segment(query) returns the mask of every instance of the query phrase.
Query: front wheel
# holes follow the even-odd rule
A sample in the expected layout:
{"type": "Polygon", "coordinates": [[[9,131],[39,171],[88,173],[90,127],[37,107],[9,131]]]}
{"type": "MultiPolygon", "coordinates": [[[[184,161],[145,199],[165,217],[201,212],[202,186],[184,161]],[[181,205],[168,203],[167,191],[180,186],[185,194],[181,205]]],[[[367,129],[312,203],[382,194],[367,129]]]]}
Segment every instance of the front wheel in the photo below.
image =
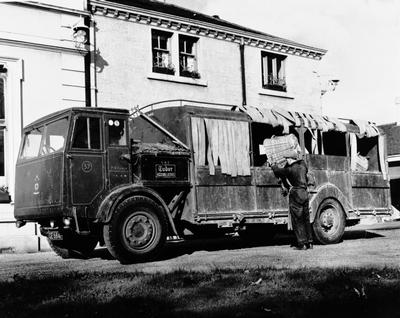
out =
{"type": "Polygon", "coordinates": [[[104,240],[108,250],[112,255],[122,263],[129,263],[137,261],[145,261],[153,259],[159,254],[166,240],[167,232],[167,222],[166,217],[161,207],[151,199],[143,196],[135,196],[127,199],[118,205],[110,222],[104,226],[104,240]]]}
{"type": "Polygon", "coordinates": [[[313,229],[315,237],[318,242],[322,244],[332,244],[337,243],[341,240],[344,233],[345,227],[345,214],[342,207],[339,202],[333,199],[325,199],[320,205],[317,212],[313,225],[313,229]]]}

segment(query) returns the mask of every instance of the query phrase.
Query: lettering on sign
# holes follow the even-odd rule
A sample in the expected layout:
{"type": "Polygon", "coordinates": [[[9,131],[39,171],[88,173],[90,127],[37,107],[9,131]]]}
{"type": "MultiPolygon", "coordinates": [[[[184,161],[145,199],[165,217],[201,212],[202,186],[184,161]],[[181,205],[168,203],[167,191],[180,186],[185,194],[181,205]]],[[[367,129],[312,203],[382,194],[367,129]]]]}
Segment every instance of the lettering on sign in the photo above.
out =
{"type": "Polygon", "coordinates": [[[156,172],[156,176],[155,174],[156,179],[165,179],[176,178],[176,165],[172,164],[156,164],[155,166],[156,172]]]}

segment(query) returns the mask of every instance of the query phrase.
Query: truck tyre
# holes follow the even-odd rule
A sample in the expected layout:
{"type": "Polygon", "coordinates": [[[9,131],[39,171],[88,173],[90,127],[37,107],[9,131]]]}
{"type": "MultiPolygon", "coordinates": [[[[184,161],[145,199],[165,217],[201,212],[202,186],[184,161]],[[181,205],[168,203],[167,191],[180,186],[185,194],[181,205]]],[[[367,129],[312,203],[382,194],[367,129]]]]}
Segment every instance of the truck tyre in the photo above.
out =
{"type": "Polygon", "coordinates": [[[316,215],[313,224],[313,230],[315,238],[319,243],[324,244],[332,244],[337,243],[341,240],[344,233],[346,220],[345,219],[345,214],[341,205],[337,200],[330,198],[325,200],[320,204],[316,215]]]}
{"type": "Polygon", "coordinates": [[[56,254],[64,259],[75,258],[88,258],[91,254],[95,248],[98,242],[98,239],[93,237],[81,236],[75,235],[68,237],[61,241],[57,240],[51,240],[47,238],[49,244],[51,248],[56,254]]]}
{"type": "Polygon", "coordinates": [[[167,220],[165,214],[160,206],[152,200],[147,197],[141,196],[135,196],[127,199],[118,205],[114,213],[110,222],[104,226],[104,240],[107,248],[113,257],[119,260],[122,264],[145,261],[151,260],[158,256],[165,243],[167,234],[167,220]]]}

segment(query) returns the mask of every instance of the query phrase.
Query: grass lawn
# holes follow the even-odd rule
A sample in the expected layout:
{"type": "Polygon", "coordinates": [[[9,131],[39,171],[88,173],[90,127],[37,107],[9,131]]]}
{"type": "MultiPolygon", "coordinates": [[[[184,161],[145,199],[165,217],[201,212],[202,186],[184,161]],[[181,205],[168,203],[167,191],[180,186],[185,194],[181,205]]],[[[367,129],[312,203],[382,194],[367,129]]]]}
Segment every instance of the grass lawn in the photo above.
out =
{"type": "Polygon", "coordinates": [[[100,273],[84,274],[72,272],[66,276],[37,277],[33,272],[23,276],[16,276],[6,282],[0,282],[0,317],[191,317],[350,317],[400,317],[400,269],[387,268],[379,269],[351,269],[347,268],[335,269],[305,268],[295,269],[281,269],[262,267],[256,270],[222,270],[217,268],[208,272],[197,272],[179,271],[167,274],[121,273],[116,274],[100,273]]]}

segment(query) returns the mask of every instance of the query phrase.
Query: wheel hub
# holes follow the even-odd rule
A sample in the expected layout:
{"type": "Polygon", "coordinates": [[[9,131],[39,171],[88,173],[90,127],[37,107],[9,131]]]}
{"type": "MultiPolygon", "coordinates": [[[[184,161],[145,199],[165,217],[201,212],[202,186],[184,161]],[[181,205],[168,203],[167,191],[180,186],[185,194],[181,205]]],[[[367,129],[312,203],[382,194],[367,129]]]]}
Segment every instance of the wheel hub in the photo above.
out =
{"type": "Polygon", "coordinates": [[[142,214],[140,215],[136,215],[130,218],[125,227],[125,236],[127,239],[129,245],[134,248],[140,248],[146,246],[152,240],[154,231],[154,222],[146,215],[142,214]]]}
{"type": "Polygon", "coordinates": [[[335,211],[336,213],[336,210],[332,208],[327,208],[322,212],[320,217],[321,221],[321,224],[324,229],[328,231],[332,229],[335,223],[336,216],[335,211]]]}

